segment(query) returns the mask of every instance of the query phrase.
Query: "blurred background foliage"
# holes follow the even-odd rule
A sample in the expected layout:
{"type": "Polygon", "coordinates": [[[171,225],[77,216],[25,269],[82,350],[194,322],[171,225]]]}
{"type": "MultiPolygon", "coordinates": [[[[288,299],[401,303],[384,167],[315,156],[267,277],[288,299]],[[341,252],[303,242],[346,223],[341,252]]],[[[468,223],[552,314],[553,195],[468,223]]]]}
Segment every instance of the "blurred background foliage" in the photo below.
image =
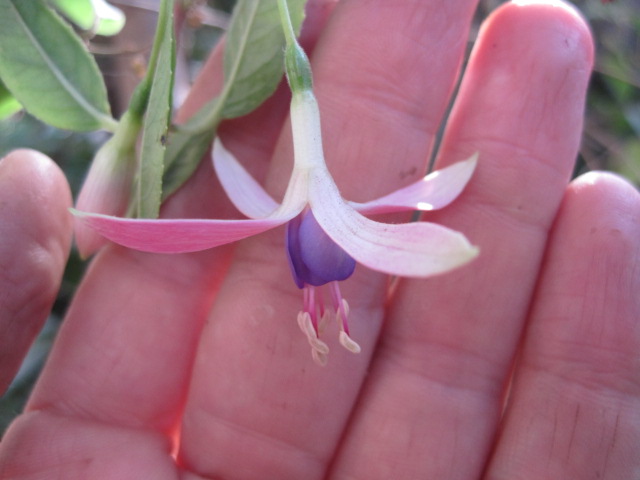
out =
{"type": "MultiPolygon", "coordinates": [[[[573,0],[574,4],[580,9],[591,25],[596,43],[596,65],[589,90],[584,135],[576,166],[576,175],[589,170],[610,170],[624,176],[636,185],[640,185],[640,5],[637,0],[620,0],[604,3],[599,0],[573,0]]],[[[142,77],[155,26],[158,0],[115,0],[111,2],[125,12],[127,19],[126,27],[118,36],[85,38],[90,50],[97,58],[105,77],[114,114],[117,119],[126,107],[130,93],[142,77]]],[[[47,126],[27,114],[21,113],[0,122],[0,158],[15,148],[30,147],[43,152],[55,160],[65,172],[75,195],[79,188],[95,151],[108,138],[105,132],[74,133],[47,126]]],[[[211,49],[224,33],[235,0],[182,0],[182,27],[179,34],[180,42],[175,98],[178,105],[185,96],[189,86],[211,49]]],[[[21,410],[42,366],[68,305],[86,266],[74,251],[67,266],[61,290],[50,317],[10,389],[0,400],[0,435],[9,423],[21,410]]],[[[504,0],[480,0],[469,43],[470,47],[483,19],[504,0]]]]}

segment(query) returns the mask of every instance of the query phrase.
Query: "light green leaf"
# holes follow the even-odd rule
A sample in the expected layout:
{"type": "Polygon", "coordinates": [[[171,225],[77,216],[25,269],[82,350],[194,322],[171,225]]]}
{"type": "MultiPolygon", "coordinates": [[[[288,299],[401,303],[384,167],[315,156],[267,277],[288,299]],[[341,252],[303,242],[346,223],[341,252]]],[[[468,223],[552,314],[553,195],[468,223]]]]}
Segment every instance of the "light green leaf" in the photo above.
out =
{"type": "Polygon", "coordinates": [[[57,10],[61,12],[67,18],[82,30],[91,31],[99,35],[110,36],[115,35],[121,31],[125,23],[125,15],[121,10],[111,5],[104,0],[54,0],[54,4],[57,10]]]}
{"type": "MultiPolygon", "coordinates": [[[[223,118],[232,118],[246,114],[255,109],[274,93],[283,75],[283,54],[285,42],[277,4],[277,0],[239,0],[234,11],[225,46],[224,71],[225,84],[220,95],[203,106],[200,111],[169,137],[169,145],[166,157],[166,174],[164,182],[163,198],[166,198],[178,189],[193,173],[216,133],[216,129],[223,118]]],[[[307,0],[288,0],[294,28],[298,31],[304,18],[304,8],[307,0]]]]}
{"type": "MultiPolygon", "coordinates": [[[[213,139],[220,120],[218,116],[218,122],[204,129],[195,131],[188,129],[189,122],[183,126],[179,126],[169,134],[165,162],[165,173],[163,181],[163,201],[176,191],[194,172],[213,139]]],[[[190,122],[204,124],[211,110],[217,110],[217,98],[206,104],[211,108],[204,108],[200,110],[191,118],[190,122]]]]}
{"type": "MultiPolygon", "coordinates": [[[[248,0],[238,2],[226,41],[224,62],[225,88],[226,92],[222,114],[223,118],[233,118],[247,114],[258,106],[274,92],[282,76],[283,68],[282,52],[285,43],[283,29],[276,0],[248,0]]],[[[294,28],[299,31],[304,15],[305,0],[287,0],[294,28]]]]}
{"type": "Polygon", "coordinates": [[[96,17],[91,0],[54,0],[53,4],[56,9],[61,13],[70,21],[77,25],[81,30],[91,30],[96,21],[96,17]]]}
{"type": "Polygon", "coordinates": [[[173,0],[164,0],[161,5],[153,53],[150,62],[150,66],[153,73],[152,82],[143,126],[141,150],[138,173],[136,197],[137,216],[143,218],[157,218],[162,198],[162,182],[164,167],[165,145],[170,117],[174,67],[174,48],[175,44],[173,32],[173,0]]]}
{"type": "Polygon", "coordinates": [[[45,122],[59,128],[80,131],[87,131],[102,128],[113,130],[116,123],[111,116],[104,83],[95,61],[70,27],[40,1],[32,0],[0,0],[0,76],[9,90],[22,104],[28,112],[45,122]]]}
{"type": "Polygon", "coordinates": [[[21,104],[16,100],[6,88],[0,79],[0,121],[8,117],[21,110],[22,108],[21,104]]]}
{"type": "Polygon", "coordinates": [[[215,131],[207,131],[196,134],[186,134],[178,130],[173,136],[170,136],[170,143],[168,144],[166,158],[173,157],[178,154],[185,159],[193,159],[193,161],[186,161],[174,162],[167,166],[163,181],[163,201],[176,191],[192,174],[210,145],[214,135],[215,131]]]}

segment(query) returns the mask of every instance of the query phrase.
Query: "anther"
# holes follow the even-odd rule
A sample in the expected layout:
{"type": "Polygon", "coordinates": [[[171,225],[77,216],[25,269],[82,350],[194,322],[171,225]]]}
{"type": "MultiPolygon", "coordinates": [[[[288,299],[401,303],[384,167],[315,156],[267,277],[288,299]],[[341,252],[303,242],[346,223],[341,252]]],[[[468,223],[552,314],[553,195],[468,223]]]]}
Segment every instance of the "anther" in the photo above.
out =
{"type": "Polygon", "coordinates": [[[339,335],[339,341],[342,346],[348,350],[353,353],[360,353],[361,349],[359,345],[349,337],[349,336],[345,331],[341,331],[339,335]]]}
{"type": "Polygon", "coordinates": [[[320,352],[312,348],[311,354],[313,359],[317,364],[321,366],[325,366],[327,363],[327,355],[320,352]]]}
{"type": "Polygon", "coordinates": [[[308,312],[301,312],[298,316],[298,323],[300,327],[303,332],[307,337],[309,343],[313,350],[317,352],[326,356],[329,352],[329,348],[326,343],[322,341],[317,337],[315,329],[312,323],[311,318],[308,312]]]}

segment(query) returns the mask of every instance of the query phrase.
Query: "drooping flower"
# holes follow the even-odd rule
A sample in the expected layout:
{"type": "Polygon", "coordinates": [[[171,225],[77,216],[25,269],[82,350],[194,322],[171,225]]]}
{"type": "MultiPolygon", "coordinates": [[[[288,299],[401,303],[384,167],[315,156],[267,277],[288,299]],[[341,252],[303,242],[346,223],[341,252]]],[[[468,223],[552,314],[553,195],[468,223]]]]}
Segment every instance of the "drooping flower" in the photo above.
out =
{"type": "Polygon", "coordinates": [[[308,63],[305,55],[302,60],[294,58],[286,64],[292,95],[290,111],[294,146],[294,166],[282,203],[276,202],[223,146],[219,139],[215,140],[212,154],[214,167],[226,193],[238,209],[250,219],[238,220],[184,219],[130,219],[76,211],[75,215],[100,234],[121,245],[143,251],[163,253],[176,253],[198,251],[229,243],[287,224],[286,247],[289,263],[296,285],[303,290],[303,307],[297,322],[311,344],[313,359],[324,365],[329,348],[319,337],[323,325],[332,317],[336,319],[340,328],[339,340],[344,347],[355,353],[360,351],[358,344],[350,337],[348,324],[349,306],[340,293],[338,282],[346,279],[353,273],[356,262],[386,274],[410,277],[427,277],[451,270],[473,259],[479,250],[470,244],[463,234],[433,223],[419,222],[400,224],[387,224],[374,221],[363,215],[411,210],[431,210],[444,207],[456,198],[468,182],[477,162],[477,155],[433,173],[410,185],[371,202],[362,203],[348,202],[342,198],[325,164],[322,144],[319,109],[311,88],[310,78],[304,78],[308,63]],[[322,287],[328,286],[331,309],[324,305],[322,287]]]}
{"type": "Polygon", "coordinates": [[[322,320],[335,314],[341,327],[340,340],[345,347],[354,352],[360,349],[349,336],[347,320],[349,307],[340,294],[337,282],[350,276],[357,262],[387,274],[411,277],[425,277],[448,271],[470,261],[479,251],[460,233],[433,223],[383,224],[362,215],[409,210],[431,210],[444,207],[456,198],[470,178],[477,162],[477,155],[433,173],[410,185],[381,198],[365,203],[346,202],[341,196],[325,164],[320,133],[320,118],[315,97],[309,92],[294,94],[291,106],[294,148],[294,167],[283,201],[278,205],[216,138],[212,155],[215,169],[226,192],[236,207],[251,219],[237,220],[184,219],[132,219],[74,211],[75,215],[88,226],[107,238],[123,246],[147,252],[172,253],[191,252],[210,248],[252,236],[288,222],[287,235],[287,251],[295,283],[304,290],[304,307],[297,320],[310,341],[314,357],[320,364],[324,362],[329,347],[317,337],[322,320]],[[317,287],[329,283],[333,310],[325,309],[317,287]]]}

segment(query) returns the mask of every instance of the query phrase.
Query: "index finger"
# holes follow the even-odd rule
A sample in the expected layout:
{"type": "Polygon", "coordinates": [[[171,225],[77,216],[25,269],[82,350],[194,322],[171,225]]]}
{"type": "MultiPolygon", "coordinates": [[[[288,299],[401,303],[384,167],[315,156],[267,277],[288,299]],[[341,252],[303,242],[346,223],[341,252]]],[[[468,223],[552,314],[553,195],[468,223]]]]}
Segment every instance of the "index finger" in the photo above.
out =
{"type": "Polygon", "coordinates": [[[28,150],[16,150],[0,160],[0,396],[10,383],[30,345],[49,313],[58,290],[68,255],[71,239],[71,223],[67,210],[71,203],[71,196],[68,185],[60,169],[48,158],[39,152],[28,150]]]}

